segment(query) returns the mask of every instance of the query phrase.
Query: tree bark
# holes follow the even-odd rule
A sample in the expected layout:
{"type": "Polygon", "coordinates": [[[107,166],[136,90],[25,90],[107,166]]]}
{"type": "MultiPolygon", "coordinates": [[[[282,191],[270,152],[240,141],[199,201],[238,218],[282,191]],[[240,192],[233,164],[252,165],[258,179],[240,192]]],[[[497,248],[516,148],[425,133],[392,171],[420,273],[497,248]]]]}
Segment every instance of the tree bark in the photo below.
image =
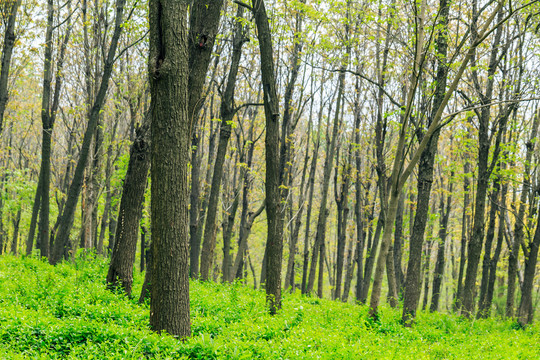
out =
{"type": "Polygon", "coordinates": [[[186,0],[151,0],[149,3],[150,43],[149,72],[152,105],[151,136],[151,166],[152,170],[151,195],[152,271],[152,289],[150,307],[150,327],[159,333],[163,331],[180,338],[190,337],[191,331],[189,305],[189,276],[188,205],[189,204],[188,169],[191,133],[188,110],[188,83],[189,69],[187,13],[191,2],[186,0]]]}
{"type": "Polygon", "coordinates": [[[115,242],[113,247],[106,281],[109,289],[121,288],[127,295],[131,296],[133,277],[133,267],[135,259],[138,238],[144,200],[144,195],[147,184],[148,174],[150,167],[150,156],[151,148],[150,137],[151,117],[147,115],[142,126],[136,129],[136,135],[130,150],[128,168],[124,180],[121,200],[117,219],[118,223],[116,229],[115,242]]]}

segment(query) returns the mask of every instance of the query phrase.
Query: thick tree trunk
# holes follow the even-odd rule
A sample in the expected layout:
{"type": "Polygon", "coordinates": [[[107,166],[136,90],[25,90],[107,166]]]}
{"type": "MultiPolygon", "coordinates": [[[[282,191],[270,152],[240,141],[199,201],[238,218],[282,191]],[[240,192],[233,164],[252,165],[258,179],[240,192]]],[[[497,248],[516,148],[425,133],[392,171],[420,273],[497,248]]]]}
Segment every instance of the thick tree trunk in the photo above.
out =
{"type": "Polygon", "coordinates": [[[188,205],[189,204],[188,169],[191,135],[188,110],[188,78],[189,74],[188,57],[188,40],[187,17],[190,1],[151,0],[149,3],[150,43],[149,72],[151,91],[152,110],[151,131],[151,159],[152,175],[151,189],[152,277],[152,288],[150,308],[150,327],[157,332],[163,331],[180,338],[190,337],[191,331],[189,304],[189,276],[188,205]]]}
{"type": "Polygon", "coordinates": [[[127,171],[124,180],[121,200],[117,219],[118,223],[116,230],[115,243],[112,249],[111,259],[106,280],[109,289],[122,288],[127,295],[131,296],[133,277],[133,266],[135,261],[136,251],[145,192],[150,164],[150,154],[151,150],[150,137],[151,117],[147,115],[142,126],[137,129],[135,139],[130,149],[130,158],[127,171]]]}

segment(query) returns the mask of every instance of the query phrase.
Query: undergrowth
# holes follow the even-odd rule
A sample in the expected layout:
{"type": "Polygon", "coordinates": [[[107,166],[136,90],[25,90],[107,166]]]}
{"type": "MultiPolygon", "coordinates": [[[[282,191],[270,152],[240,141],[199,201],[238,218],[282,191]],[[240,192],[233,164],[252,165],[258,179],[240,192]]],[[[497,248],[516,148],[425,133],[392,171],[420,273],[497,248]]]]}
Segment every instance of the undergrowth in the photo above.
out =
{"type": "MultiPolygon", "coordinates": [[[[367,307],[327,300],[302,297],[298,294],[284,294],[283,309],[274,317],[266,313],[264,293],[239,283],[225,285],[193,281],[190,285],[192,337],[183,343],[170,336],[158,336],[148,328],[149,304],[139,305],[136,300],[106,290],[104,282],[108,265],[105,259],[88,256],[53,267],[38,259],[3,256],[0,260],[0,359],[276,359],[540,359],[540,328],[536,323],[525,330],[518,330],[512,321],[493,319],[471,321],[453,315],[420,313],[414,328],[406,328],[400,325],[400,311],[382,305],[379,322],[368,322],[367,307]]],[[[134,295],[141,289],[142,275],[135,272],[134,295]]]]}

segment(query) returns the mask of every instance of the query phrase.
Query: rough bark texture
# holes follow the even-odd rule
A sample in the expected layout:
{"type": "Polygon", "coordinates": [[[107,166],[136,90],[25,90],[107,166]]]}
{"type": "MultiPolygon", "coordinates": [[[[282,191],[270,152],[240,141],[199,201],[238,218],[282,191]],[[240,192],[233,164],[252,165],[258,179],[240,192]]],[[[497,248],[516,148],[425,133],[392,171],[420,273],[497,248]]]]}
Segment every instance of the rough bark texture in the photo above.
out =
{"type": "Polygon", "coordinates": [[[150,116],[147,116],[143,125],[136,130],[136,137],[130,149],[130,157],[126,174],[124,180],[121,200],[117,219],[118,223],[116,230],[115,243],[113,248],[106,281],[110,289],[121,287],[127,295],[131,295],[133,279],[133,267],[135,259],[138,237],[144,199],[150,165],[150,116]]]}
{"type": "Polygon", "coordinates": [[[151,92],[152,110],[151,133],[152,144],[151,155],[151,195],[152,271],[152,288],[150,308],[150,327],[157,332],[164,331],[182,339],[191,335],[189,304],[189,276],[188,208],[189,200],[188,168],[190,149],[190,127],[188,113],[188,45],[187,14],[190,2],[186,0],[151,0],[149,4],[150,42],[149,73],[151,92]]]}

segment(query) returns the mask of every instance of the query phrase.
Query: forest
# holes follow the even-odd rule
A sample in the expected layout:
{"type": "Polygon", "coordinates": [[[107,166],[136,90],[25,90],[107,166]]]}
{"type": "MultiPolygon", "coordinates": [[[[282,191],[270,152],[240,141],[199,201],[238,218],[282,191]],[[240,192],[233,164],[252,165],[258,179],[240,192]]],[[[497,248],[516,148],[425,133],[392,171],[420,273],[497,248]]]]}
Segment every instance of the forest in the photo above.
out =
{"type": "Polygon", "coordinates": [[[540,286],[538,251],[540,244],[540,133],[540,5],[539,1],[475,0],[246,0],[0,0],[0,345],[0,357],[11,358],[277,358],[495,358],[538,358],[540,286]]]}

